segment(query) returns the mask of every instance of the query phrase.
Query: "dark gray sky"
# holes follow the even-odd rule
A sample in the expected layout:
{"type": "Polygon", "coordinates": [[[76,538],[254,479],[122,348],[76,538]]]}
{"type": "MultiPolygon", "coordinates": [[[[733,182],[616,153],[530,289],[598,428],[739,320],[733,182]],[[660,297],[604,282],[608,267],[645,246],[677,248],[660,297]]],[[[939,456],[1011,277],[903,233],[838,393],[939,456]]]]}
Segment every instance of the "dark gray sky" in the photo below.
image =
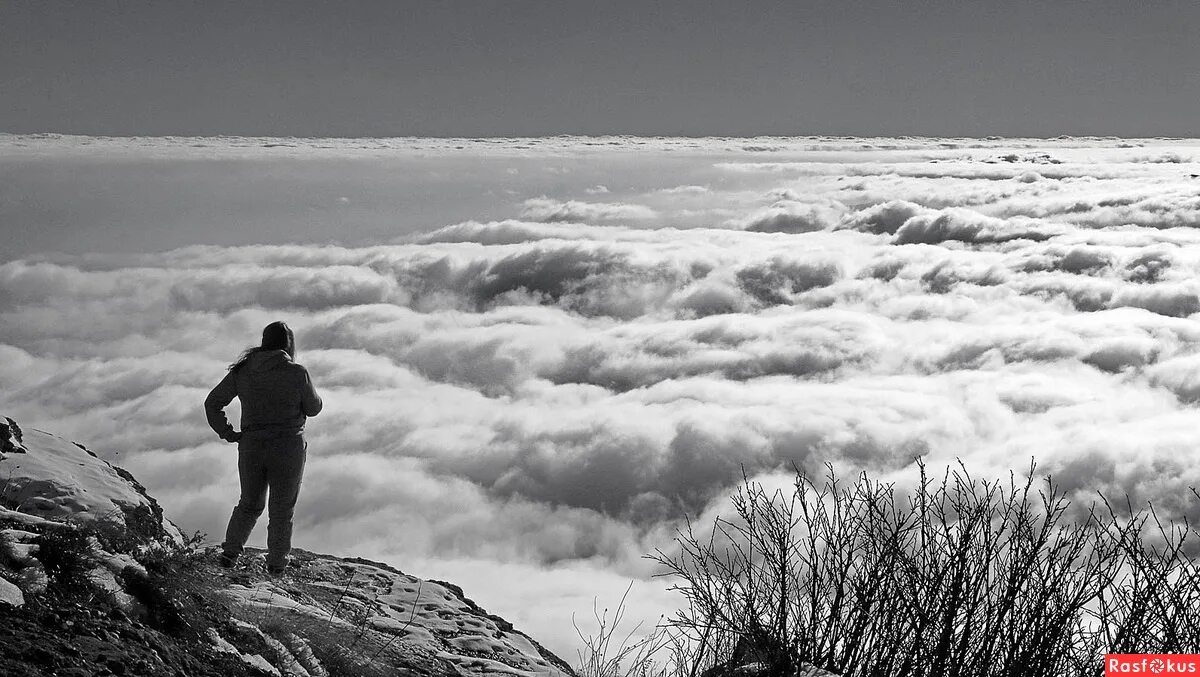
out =
{"type": "Polygon", "coordinates": [[[1132,136],[1200,134],[1200,3],[1185,1],[1061,0],[858,2],[846,0],[785,2],[488,0],[293,2],[62,2],[39,0],[0,0],[0,131],[130,135],[480,136],[621,133],[648,135],[852,134],[1003,135],[1111,134],[1132,136]]]}

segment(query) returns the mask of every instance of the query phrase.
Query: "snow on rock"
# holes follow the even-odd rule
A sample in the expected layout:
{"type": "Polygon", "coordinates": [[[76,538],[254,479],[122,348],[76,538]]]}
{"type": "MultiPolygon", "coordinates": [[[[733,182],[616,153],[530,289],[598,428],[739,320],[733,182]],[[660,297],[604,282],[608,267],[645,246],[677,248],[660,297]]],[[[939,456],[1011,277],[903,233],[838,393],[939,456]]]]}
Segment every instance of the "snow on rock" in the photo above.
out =
{"type": "Polygon", "coordinates": [[[27,514],[12,510],[0,505],[0,522],[7,523],[14,523],[32,527],[37,527],[54,528],[61,525],[62,523],[27,514]]]}
{"type": "Polygon", "coordinates": [[[292,633],[288,633],[287,638],[287,646],[291,653],[301,664],[312,677],[329,677],[329,673],[320,663],[313,652],[309,643],[302,638],[292,633]]]}
{"type": "Polygon", "coordinates": [[[40,547],[31,541],[37,539],[37,533],[16,529],[2,529],[0,533],[0,564],[15,569],[22,569],[35,563],[35,557],[40,547]]]}
{"type": "Polygon", "coordinates": [[[384,656],[389,649],[401,655],[416,655],[439,661],[450,669],[446,673],[463,675],[499,673],[521,677],[572,676],[568,665],[501,618],[489,614],[469,599],[453,584],[416,578],[380,563],[294,551],[295,573],[276,579],[243,573],[244,581],[228,586],[223,593],[234,606],[243,609],[242,618],[270,618],[272,623],[301,627],[314,623],[328,633],[349,631],[373,655],[384,656]]]}
{"type": "Polygon", "coordinates": [[[212,644],[214,649],[222,653],[226,653],[237,656],[241,660],[252,667],[272,675],[279,676],[280,672],[265,659],[261,656],[256,654],[244,654],[232,644],[222,637],[219,634],[214,628],[208,628],[207,635],[212,644]]]}
{"type": "Polygon", "coordinates": [[[325,621],[332,625],[348,625],[343,619],[332,617],[329,611],[293,598],[295,596],[268,581],[259,581],[250,585],[232,584],[222,592],[230,601],[244,608],[254,610],[260,614],[282,611],[325,621]]]}
{"type": "Polygon", "coordinates": [[[6,604],[16,607],[20,607],[24,605],[25,601],[23,592],[19,587],[3,578],[0,578],[0,603],[6,604]]]}
{"type": "Polygon", "coordinates": [[[182,536],[178,529],[162,516],[162,510],[130,473],[101,459],[81,445],[36,429],[22,429],[12,418],[0,417],[0,504],[4,509],[43,518],[87,522],[104,519],[126,524],[131,511],[149,516],[148,521],[176,540],[182,536]]]}
{"type": "Polygon", "coordinates": [[[161,619],[186,612],[192,603],[225,619],[206,630],[205,655],[229,662],[229,654],[265,673],[304,677],[327,677],[352,668],[370,674],[407,674],[417,677],[466,677],[498,674],[516,677],[575,677],[569,665],[503,619],[485,612],[452,583],[417,578],[380,563],[293,550],[293,565],[281,576],[264,572],[262,551],[248,550],[241,567],[220,569],[213,554],[187,550],[178,529],[162,516],[162,510],[129,473],[102,460],[82,446],[0,416],[0,607],[20,606],[62,581],[51,566],[51,578],[39,557],[70,544],[86,567],[82,572],[88,586],[130,619],[161,619]],[[144,586],[163,585],[161,566],[172,560],[189,571],[173,584],[181,587],[170,601],[144,586]],[[111,521],[126,528],[113,532],[111,521]],[[57,533],[67,538],[46,538],[57,533]]]}
{"type": "Polygon", "coordinates": [[[303,666],[286,646],[277,639],[269,635],[263,634],[262,637],[266,644],[273,649],[276,655],[282,669],[282,673],[291,677],[312,677],[308,670],[303,666]]]}
{"type": "Polygon", "coordinates": [[[131,595],[127,593],[122,585],[111,571],[106,568],[98,566],[91,569],[86,573],[86,577],[95,588],[102,589],[110,594],[114,603],[125,613],[131,615],[138,614],[139,604],[131,595]]]}
{"type": "Polygon", "coordinates": [[[120,553],[110,553],[101,549],[97,548],[93,551],[99,563],[105,567],[110,572],[115,575],[123,575],[126,571],[131,569],[139,575],[145,577],[147,574],[145,567],[128,554],[120,553]]]}

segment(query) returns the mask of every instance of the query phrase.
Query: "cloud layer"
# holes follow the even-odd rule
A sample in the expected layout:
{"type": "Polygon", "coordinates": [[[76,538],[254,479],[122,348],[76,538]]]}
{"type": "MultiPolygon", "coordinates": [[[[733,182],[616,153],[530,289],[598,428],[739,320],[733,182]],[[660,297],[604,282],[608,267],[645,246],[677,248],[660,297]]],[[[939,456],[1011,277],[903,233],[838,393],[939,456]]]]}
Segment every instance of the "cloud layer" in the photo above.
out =
{"type": "MultiPolygon", "coordinates": [[[[1200,389],[1200,230],[1200,146],[1184,142],[1103,140],[981,141],[769,139],[747,151],[728,140],[617,141],[601,156],[583,139],[520,150],[522,162],[555,166],[566,156],[615,168],[632,150],[693,167],[679,183],[636,184],[592,170],[555,194],[545,185],[529,197],[494,194],[508,218],[459,222],[390,244],[356,247],[308,244],[185,247],[161,253],[32,256],[0,263],[0,412],[83,441],[135,472],[183,527],[219,534],[235,497],[231,451],[208,431],[199,405],[224,368],[269,320],[285,319],[298,330],[299,355],[327,400],[326,412],[310,423],[310,459],[297,532],[300,546],[481,570],[484,563],[530,571],[571,571],[595,583],[651,574],[641,554],[668,543],[682,515],[710,514],[741,478],[833,465],[905,480],[918,457],[935,468],[961,458],[977,475],[1004,474],[1037,458],[1041,468],[1085,499],[1098,489],[1198,517],[1186,490],[1199,482],[1191,454],[1200,389]]],[[[432,155],[518,153],[512,147],[430,148],[411,142],[432,155]]],[[[287,161],[306,162],[301,148],[287,161]]]]}

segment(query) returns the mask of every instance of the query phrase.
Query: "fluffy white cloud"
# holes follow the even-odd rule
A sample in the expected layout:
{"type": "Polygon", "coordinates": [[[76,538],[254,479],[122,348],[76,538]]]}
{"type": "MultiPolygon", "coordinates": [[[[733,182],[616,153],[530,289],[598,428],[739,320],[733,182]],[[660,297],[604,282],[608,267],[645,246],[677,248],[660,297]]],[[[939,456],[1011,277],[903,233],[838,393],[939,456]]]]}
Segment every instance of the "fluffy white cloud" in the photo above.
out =
{"type": "Polygon", "coordinates": [[[574,201],[562,201],[543,197],[525,200],[520,216],[534,221],[547,222],[578,222],[582,223],[601,222],[622,222],[654,219],[658,214],[652,209],[643,205],[619,203],[603,203],[574,201]]]}
{"type": "MultiPolygon", "coordinates": [[[[777,477],[792,467],[866,469],[903,483],[918,456],[935,466],[960,458],[981,477],[1024,468],[1031,457],[1081,498],[1098,489],[1156,502],[1167,513],[1196,515],[1183,496],[1198,478],[1185,461],[1200,393],[1200,298],[1194,147],[1166,142],[1145,149],[1103,139],[1039,141],[767,139],[748,150],[730,140],[615,141],[609,163],[656,154],[689,154],[690,173],[632,194],[611,191],[605,204],[571,199],[628,180],[575,169],[584,182],[562,194],[519,201],[496,186],[495,199],[511,212],[446,226],[387,245],[190,246],[166,252],[27,257],[0,264],[0,413],[75,438],[133,470],[184,527],[219,535],[237,492],[232,452],[208,431],[199,404],[226,367],[269,321],[285,319],[297,329],[300,355],[327,400],[327,410],[309,424],[310,463],[300,510],[299,546],[423,563],[434,576],[439,562],[474,576],[486,562],[517,577],[532,571],[572,572],[610,588],[617,577],[649,575],[642,553],[668,544],[683,513],[713,515],[743,475],[777,477]]],[[[506,142],[467,142],[468,151],[432,140],[411,142],[420,152],[475,154],[531,163],[540,155],[594,157],[561,139],[518,149],[506,142]]],[[[331,151],[300,139],[291,161],[331,151]]],[[[225,153],[256,153],[252,140],[222,142],[225,153]]],[[[343,154],[394,152],[347,142],[343,154]]],[[[153,153],[194,153],[153,145],[153,153]]]]}
{"type": "Polygon", "coordinates": [[[813,203],[790,199],[783,199],[756,211],[740,220],[735,220],[733,224],[745,230],[759,232],[804,233],[829,229],[838,223],[845,212],[845,206],[833,201],[813,203]]]}

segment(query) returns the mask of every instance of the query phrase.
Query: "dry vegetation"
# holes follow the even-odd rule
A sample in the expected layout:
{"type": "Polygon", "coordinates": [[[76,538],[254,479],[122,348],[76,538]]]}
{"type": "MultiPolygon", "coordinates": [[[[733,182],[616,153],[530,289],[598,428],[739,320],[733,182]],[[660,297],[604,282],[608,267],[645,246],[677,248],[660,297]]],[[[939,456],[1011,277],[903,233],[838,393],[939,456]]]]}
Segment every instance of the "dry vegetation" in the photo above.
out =
{"type": "Polygon", "coordinates": [[[1190,523],[1163,521],[1150,505],[1141,510],[1101,498],[1091,507],[1074,506],[1051,480],[1011,478],[1000,483],[976,480],[962,467],[932,481],[921,467],[920,484],[908,495],[864,475],[847,484],[830,471],[822,481],[798,473],[792,492],[771,492],[747,480],[733,498],[733,513],[702,532],[690,525],[679,533],[675,549],[654,554],[686,602],[647,639],[618,641],[617,623],[605,624],[580,655],[580,673],[588,677],[691,677],[732,673],[735,666],[757,662],[760,675],[793,675],[807,663],[839,674],[867,677],[1099,675],[1104,653],[1190,653],[1200,651],[1200,572],[1190,550],[1200,535],[1190,523]]]}

